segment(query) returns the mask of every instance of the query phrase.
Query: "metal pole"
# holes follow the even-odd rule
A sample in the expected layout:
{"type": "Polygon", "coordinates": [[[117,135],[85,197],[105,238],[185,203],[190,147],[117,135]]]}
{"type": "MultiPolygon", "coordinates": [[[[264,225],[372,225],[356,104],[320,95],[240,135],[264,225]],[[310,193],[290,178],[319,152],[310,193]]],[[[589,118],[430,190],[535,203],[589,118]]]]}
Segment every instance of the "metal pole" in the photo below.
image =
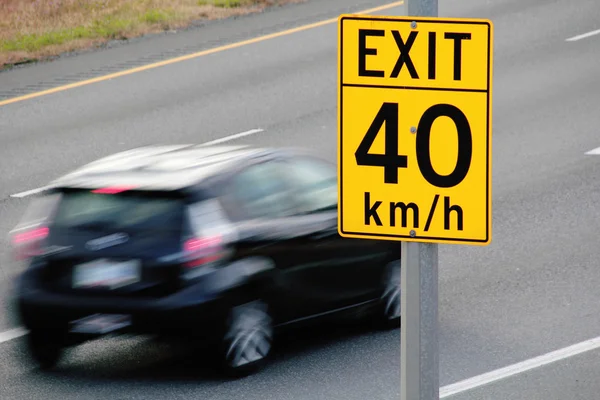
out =
{"type": "Polygon", "coordinates": [[[402,321],[401,332],[401,400],[439,400],[439,384],[438,331],[438,245],[434,244],[414,242],[401,242],[401,302],[402,321]]]}
{"type": "MultiPolygon", "coordinates": [[[[439,400],[438,313],[438,245],[434,244],[414,242],[401,242],[401,309],[402,315],[401,338],[401,400],[439,400]]],[[[438,0],[406,0],[406,16],[438,16],[438,0]]]]}
{"type": "Polygon", "coordinates": [[[406,14],[408,16],[429,16],[438,17],[438,0],[405,0],[406,14]]]}

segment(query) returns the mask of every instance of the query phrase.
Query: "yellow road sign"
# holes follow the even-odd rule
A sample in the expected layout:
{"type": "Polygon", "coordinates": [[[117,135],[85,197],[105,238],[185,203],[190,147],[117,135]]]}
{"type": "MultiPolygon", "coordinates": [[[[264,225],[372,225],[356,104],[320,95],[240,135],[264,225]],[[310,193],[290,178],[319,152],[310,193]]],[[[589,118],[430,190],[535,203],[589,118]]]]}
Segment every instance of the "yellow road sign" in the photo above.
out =
{"type": "Polygon", "coordinates": [[[485,245],[491,243],[491,185],[493,25],[489,20],[422,17],[390,17],[343,15],[339,17],[338,126],[339,210],[339,233],[345,237],[460,244],[485,245]]]}

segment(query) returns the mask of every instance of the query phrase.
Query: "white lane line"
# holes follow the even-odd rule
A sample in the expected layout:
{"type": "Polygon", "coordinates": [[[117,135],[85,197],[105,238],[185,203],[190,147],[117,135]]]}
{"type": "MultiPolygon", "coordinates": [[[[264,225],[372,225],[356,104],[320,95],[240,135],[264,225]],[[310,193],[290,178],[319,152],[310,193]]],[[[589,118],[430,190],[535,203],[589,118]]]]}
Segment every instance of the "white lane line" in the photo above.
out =
{"type": "Polygon", "coordinates": [[[579,35],[566,39],[566,41],[577,41],[583,39],[600,34],[600,29],[599,29],[597,30],[596,30],[579,35]]]}
{"type": "Polygon", "coordinates": [[[595,338],[567,347],[521,362],[458,382],[445,386],[440,389],[440,399],[445,398],[513,376],[521,373],[565,359],[586,352],[600,348],[600,336],[595,338]]]}
{"type": "Polygon", "coordinates": [[[16,194],[10,195],[10,197],[17,198],[21,198],[29,196],[35,194],[39,193],[47,189],[49,187],[40,187],[42,188],[38,188],[22,192],[16,194]]]}
{"type": "Polygon", "coordinates": [[[600,147],[596,148],[585,153],[585,155],[600,155],[600,147]]]}
{"type": "MultiPolygon", "coordinates": [[[[207,142],[201,144],[205,146],[223,143],[229,141],[244,137],[258,133],[264,132],[264,129],[252,129],[247,131],[227,136],[222,138],[207,142]]],[[[10,197],[17,198],[21,198],[36,194],[48,189],[48,187],[42,187],[10,195],[10,197]]]]}
{"type": "Polygon", "coordinates": [[[222,138],[207,142],[201,144],[206,146],[211,145],[218,144],[236,139],[247,136],[262,132],[265,130],[261,129],[254,129],[236,134],[230,135],[222,138]]]}
{"type": "Polygon", "coordinates": [[[11,330],[3,332],[0,332],[0,343],[6,342],[23,336],[27,334],[28,332],[26,329],[22,328],[16,328],[11,330]]]}

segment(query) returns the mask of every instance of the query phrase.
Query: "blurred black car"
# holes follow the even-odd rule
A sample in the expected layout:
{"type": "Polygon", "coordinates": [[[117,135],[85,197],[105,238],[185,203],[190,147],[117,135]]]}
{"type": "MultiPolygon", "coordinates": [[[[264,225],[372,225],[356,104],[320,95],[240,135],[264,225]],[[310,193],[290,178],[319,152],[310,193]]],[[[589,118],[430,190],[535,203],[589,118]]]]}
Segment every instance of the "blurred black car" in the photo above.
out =
{"type": "Polygon", "coordinates": [[[219,362],[227,372],[250,374],[268,358],[275,329],[358,309],[385,328],[400,326],[400,247],[392,242],[341,238],[337,230],[337,166],[304,151],[289,149],[265,149],[242,146],[147,146],[111,156],[87,165],[53,182],[45,193],[34,200],[20,223],[11,233],[15,257],[26,264],[16,283],[15,305],[21,323],[29,330],[28,343],[30,353],[42,369],[56,365],[64,348],[109,333],[150,334],[218,343],[219,362]]]}

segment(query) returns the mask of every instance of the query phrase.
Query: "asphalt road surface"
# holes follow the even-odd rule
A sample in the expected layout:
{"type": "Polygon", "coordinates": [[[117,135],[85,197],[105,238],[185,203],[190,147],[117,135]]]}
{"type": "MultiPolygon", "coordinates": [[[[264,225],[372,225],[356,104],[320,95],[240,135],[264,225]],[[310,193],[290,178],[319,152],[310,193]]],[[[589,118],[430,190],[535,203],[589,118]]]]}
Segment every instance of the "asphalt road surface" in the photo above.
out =
{"type": "MultiPolygon", "coordinates": [[[[599,29],[600,5],[596,0],[563,1],[551,0],[440,0],[440,16],[491,18],[495,24],[494,133],[494,236],[490,247],[440,246],[440,385],[464,382],[452,399],[533,399],[556,400],[596,398],[599,390],[600,353],[592,343],[577,355],[559,353],[491,377],[483,386],[465,380],[600,336],[600,274],[598,270],[600,155],[584,154],[600,146],[598,104],[600,100],[600,35],[579,36],[599,29]]],[[[8,265],[5,236],[23,211],[28,198],[10,196],[41,187],[51,179],[93,159],[136,146],[158,143],[204,142],[255,129],[263,130],[230,142],[309,147],[332,159],[336,156],[336,87],[337,35],[335,22],[266,40],[52,94],[0,106],[0,171],[0,232],[2,236],[2,295],[6,295],[14,270],[8,265]]],[[[55,373],[41,374],[25,362],[21,338],[10,340],[0,334],[0,391],[1,399],[326,399],[399,399],[400,332],[372,332],[357,328],[340,328],[338,332],[313,332],[281,346],[270,366],[257,375],[231,383],[222,380],[201,363],[201,355],[189,359],[184,349],[132,339],[99,341],[77,348],[55,373]]],[[[236,20],[212,23],[200,29],[163,36],[0,74],[0,94],[4,99],[169,57],[216,47],[385,4],[381,1],[315,0],[236,20]]],[[[0,314],[0,332],[16,328],[0,314]]],[[[400,15],[404,9],[397,7],[379,13],[400,15]]]]}

